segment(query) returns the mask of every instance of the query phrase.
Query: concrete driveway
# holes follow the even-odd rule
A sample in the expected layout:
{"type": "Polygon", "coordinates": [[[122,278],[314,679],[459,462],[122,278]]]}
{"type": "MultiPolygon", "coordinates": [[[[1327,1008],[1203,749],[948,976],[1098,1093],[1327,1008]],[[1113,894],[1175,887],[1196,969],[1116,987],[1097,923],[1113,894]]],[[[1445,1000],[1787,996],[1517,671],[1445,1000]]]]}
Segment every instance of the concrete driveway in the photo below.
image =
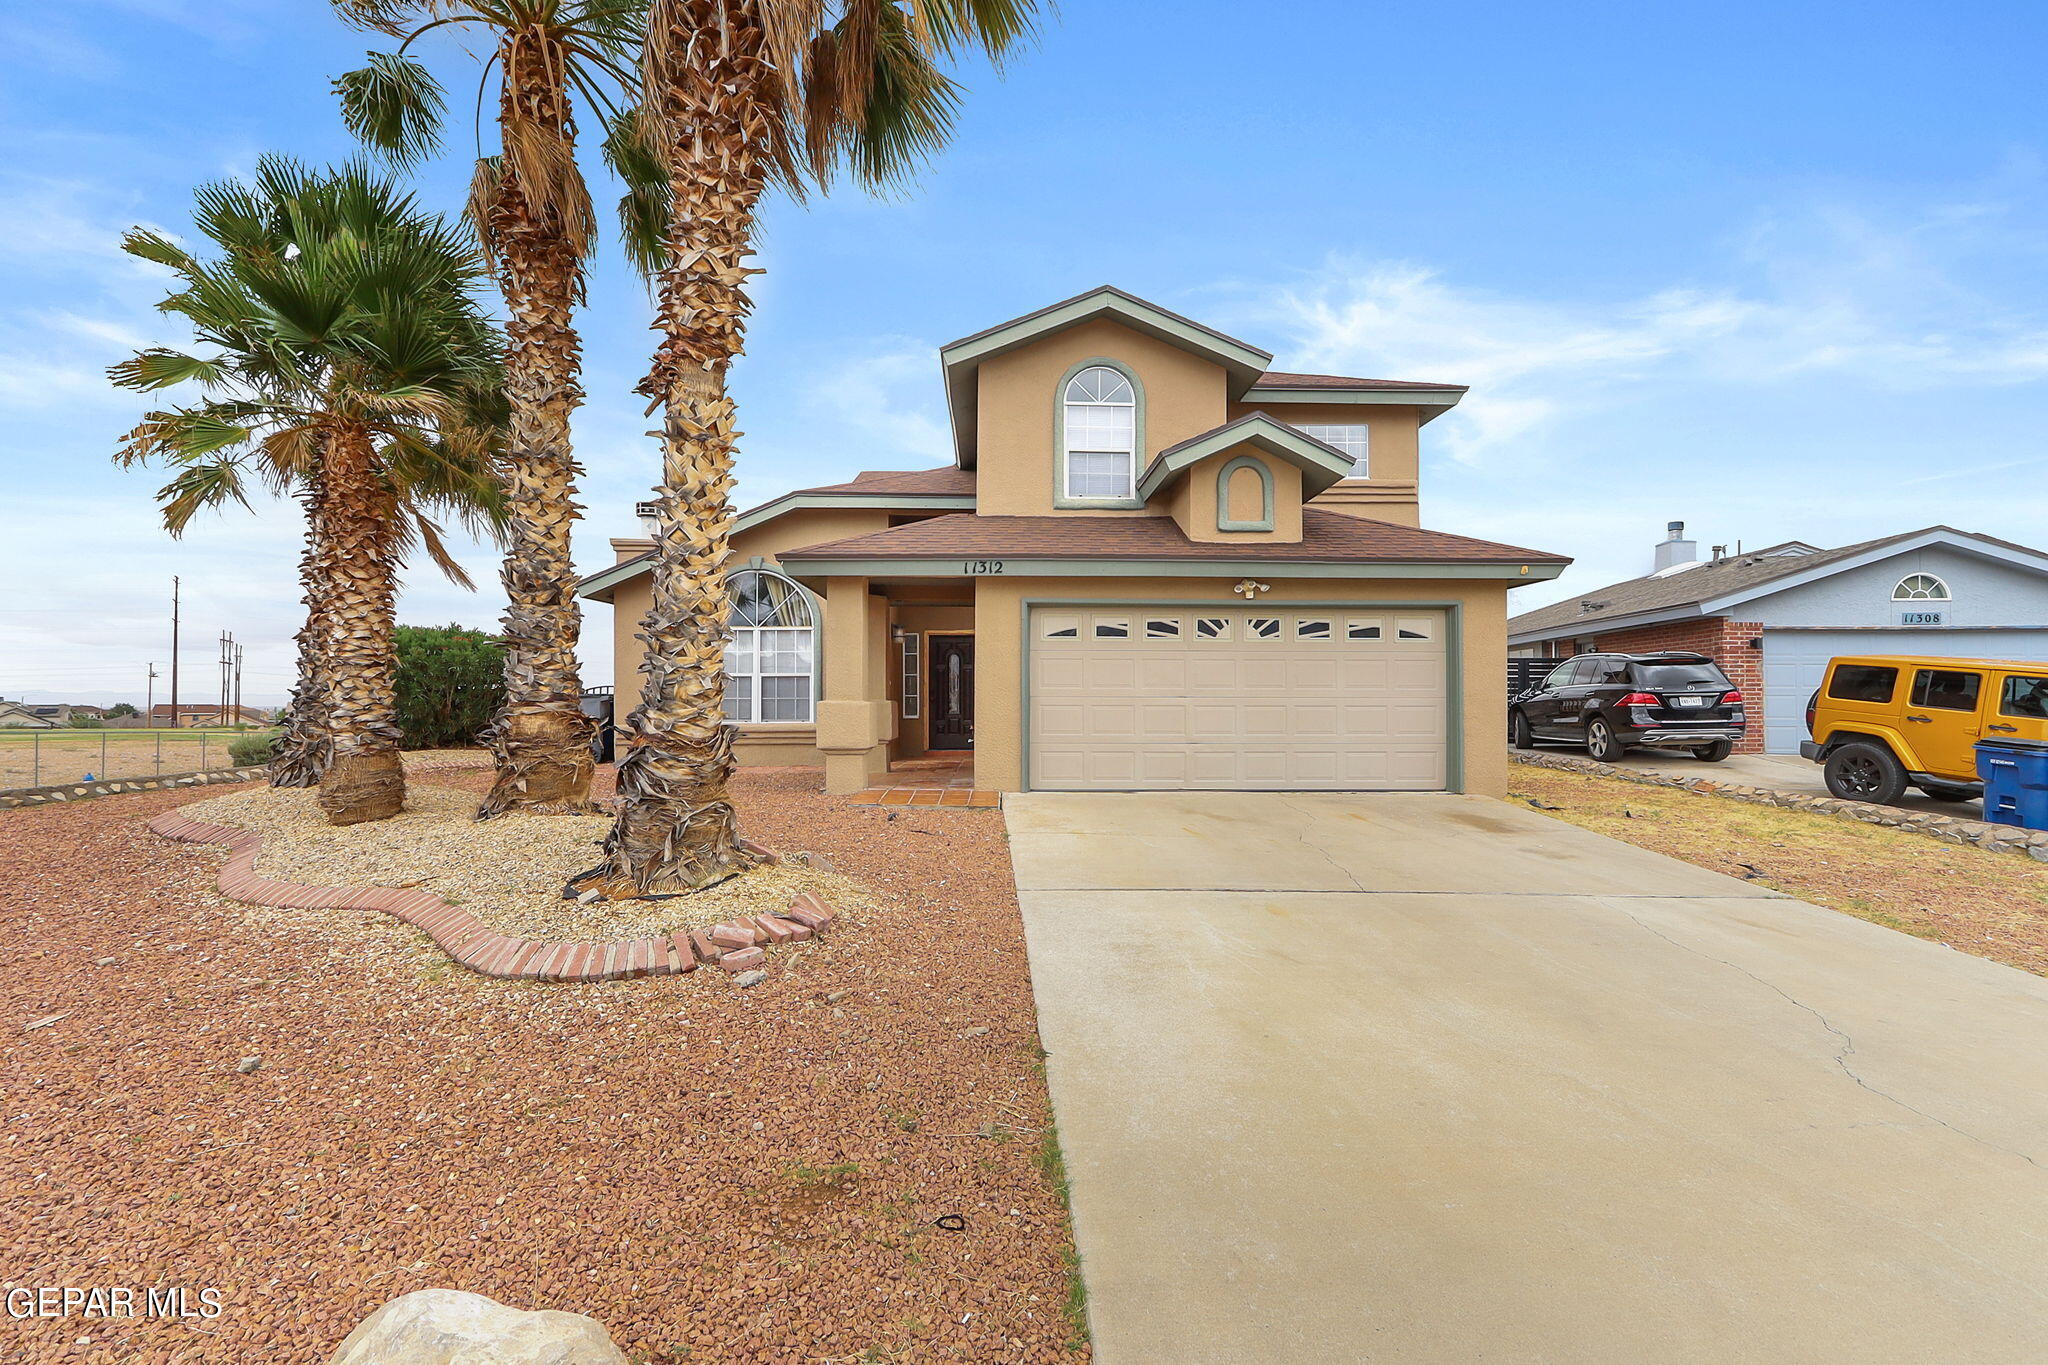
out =
{"type": "Polygon", "coordinates": [[[2041,1361],[2048,1347],[2048,982],[1479,797],[1207,793],[1009,796],[1005,803],[1100,1365],[1315,1365],[1366,1361],[1771,1362],[2041,1361]]]}

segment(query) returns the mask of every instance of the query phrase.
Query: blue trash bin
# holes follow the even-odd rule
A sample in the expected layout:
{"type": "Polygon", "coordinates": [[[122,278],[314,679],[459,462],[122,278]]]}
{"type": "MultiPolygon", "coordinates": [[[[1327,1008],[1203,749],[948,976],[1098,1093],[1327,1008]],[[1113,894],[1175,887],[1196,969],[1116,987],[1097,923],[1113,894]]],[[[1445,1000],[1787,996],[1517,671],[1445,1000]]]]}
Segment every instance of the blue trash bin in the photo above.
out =
{"type": "Polygon", "coordinates": [[[1984,817],[1986,821],[2048,831],[2048,746],[1980,742],[1974,746],[1977,771],[1984,784],[1984,817]]]}

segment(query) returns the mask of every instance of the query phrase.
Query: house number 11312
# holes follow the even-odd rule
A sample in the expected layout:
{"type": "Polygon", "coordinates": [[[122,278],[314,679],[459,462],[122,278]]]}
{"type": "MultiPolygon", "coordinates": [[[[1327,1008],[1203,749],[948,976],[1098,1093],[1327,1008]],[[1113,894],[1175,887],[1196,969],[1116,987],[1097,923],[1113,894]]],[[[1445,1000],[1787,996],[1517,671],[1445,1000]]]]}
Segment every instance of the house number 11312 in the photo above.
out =
{"type": "Polygon", "coordinates": [[[971,560],[963,562],[963,572],[968,576],[987,575],[999,575],[1005,573],[1005,562],[1000,560],[971,560]]]}

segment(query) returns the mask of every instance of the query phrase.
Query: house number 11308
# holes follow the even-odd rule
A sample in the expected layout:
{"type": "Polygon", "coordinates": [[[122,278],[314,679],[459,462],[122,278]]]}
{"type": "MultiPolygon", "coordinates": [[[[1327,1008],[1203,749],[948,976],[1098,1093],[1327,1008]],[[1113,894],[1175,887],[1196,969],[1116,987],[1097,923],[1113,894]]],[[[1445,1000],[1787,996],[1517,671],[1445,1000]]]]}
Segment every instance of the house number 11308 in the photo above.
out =
{"type": "Polygon", "coordinates": [[[999,575],[1005,573],[1005,562],[1000,560],[971,560],[963,562],[963,571],[968,576],[986,575],[999,575]]]}

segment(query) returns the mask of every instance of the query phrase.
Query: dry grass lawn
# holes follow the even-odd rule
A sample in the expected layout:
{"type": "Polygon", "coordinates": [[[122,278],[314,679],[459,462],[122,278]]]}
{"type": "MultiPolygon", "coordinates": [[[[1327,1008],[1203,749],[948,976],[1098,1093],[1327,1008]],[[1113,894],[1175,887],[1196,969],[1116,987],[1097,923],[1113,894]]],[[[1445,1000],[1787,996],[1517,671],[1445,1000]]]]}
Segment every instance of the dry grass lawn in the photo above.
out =
{"type": "Polygon", "coordinates": [[[1545,814],[1699,866],[1760,883],[1826,907],[2038,974],[2048,975],[2048,863],[1938,841],[1918,834],[1680,790],[1640,786],[1607,778],[1517,765],[1510,772],[1510,799],[1556,807],[1545,814]]]}
{"type": "Polygon", "coordinates": [[[81,782],[90,774],[95,779],[141,778],[229,766],[229,744],[244,733],[269,735],[270,731],[231,731],[67,730],[0,732],[0,789],[81,782]]]}

